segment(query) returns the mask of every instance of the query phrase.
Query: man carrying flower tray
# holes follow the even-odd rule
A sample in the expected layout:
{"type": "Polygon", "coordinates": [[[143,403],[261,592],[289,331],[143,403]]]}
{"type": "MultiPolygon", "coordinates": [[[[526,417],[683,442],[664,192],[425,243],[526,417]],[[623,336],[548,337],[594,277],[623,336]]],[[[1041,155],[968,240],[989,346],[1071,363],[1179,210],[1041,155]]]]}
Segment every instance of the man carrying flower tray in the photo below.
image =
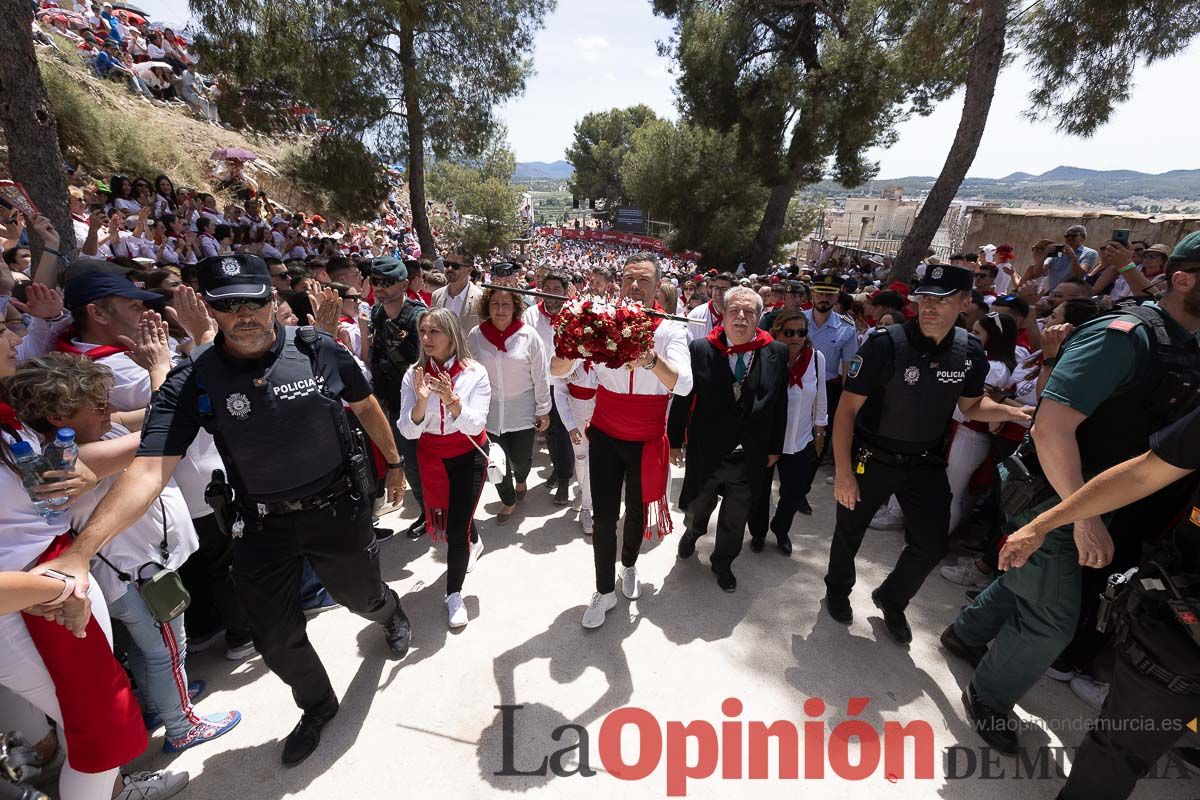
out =
{"type": "Polygon", "coordinates": [[[686,324],[647,315],[636,304],[651,304],[662,274],[656,255],[645,252],[630,256],[624,263],[620,300],[615,304],[587,301],[569,302],[556,327],[556,354],[552,362],[552,374],[559,377],[570,373],[579,359],[594,361],[598,375],[596,405],[588,430],[590,480],[593,500],[596,589],[581,622],[586,629],[602,626],[606,613],[616,605],[616,524],[620,509],[620,492],[625,488],[625,514],[621,551],[622,593],[631,601],[640,595],[635,566],[642,542],[657,528],[660,537],[671,531],[667,494],[670,461],[666,427],[667,409],[671,394],[686,396],[691,392],[692,380],[686,324]]]}

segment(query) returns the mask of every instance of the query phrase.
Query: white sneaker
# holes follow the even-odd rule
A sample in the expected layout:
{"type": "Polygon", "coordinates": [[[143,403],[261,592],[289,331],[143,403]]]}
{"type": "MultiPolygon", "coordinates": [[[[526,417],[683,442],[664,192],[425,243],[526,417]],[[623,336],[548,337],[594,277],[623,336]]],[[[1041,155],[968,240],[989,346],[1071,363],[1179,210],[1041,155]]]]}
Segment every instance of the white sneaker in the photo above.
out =
{"type": "Polygon", "coordinates": [[[468,614],[464,604],[462,596],[460,592],[456,592],[447,596],[445,600],[448,610],[448,621],[449,627],[454,628],[464,627],[468,621],[468,614]]]}
{"type": "Polygon", "coordinates": [[[889,508],[885,505],[880,508],[876,513],[869,524],[869,528],[877,530],[899,530],[904,528],[904,521],[902,516],[893,515],[889,508]]]}
{"type": "Polygon", "coordinates": [[[187,653],[190,655],[201,653],[211,648],[219,642],[225,642],[225,628],[221,628],[211,634],[202,638],[189,638],[187,642],[187,653]]]}
{"type": "Polygon", "coordinates": [[[584,534],[589,536],[592,535],[594,528],[594,522],[591,510],[586,508],[579,511],[578,522],[584,534]]]}
{"type": "Polygon", "coordinates": [[[1073,693],[1097,711],[1101,710],[1110,688],[1110,684],[1094,680],[1087,675],[1078,674],[1071,679],[1069,684],[1073,693]]]}
{"type": "Polygon", "coordinates": [[[598,628],[604,623],[607,611],[615,607],[617,603],[616,591],[605,594],[594,592],[588,607],[583,616],[582,621],[583,627],[591,629],[598,628]]]}
{"type": "Polygon", "coordinates": [[[473,570],[479,557],[483,551],[484,547],[481,536],[475,541],[470,544],[468,563],[466,571],[469,573],[473,570]]]}
{"type": "Polygon", "coordinates": [[[978,569],[974,558],[961,557],[956,565],[941,566],[939,572],[943,578],[955,584],[970,587],[985,588],[991,581],[993,576],[985,573],[978,569]]]}
{"type": "Polygon", "coordinates": [[[634,600],[640,598],[640,587],[637,579],[636,566],[626,567],[622,566],[620,573],[622,592],[627,599],[634,600]]]}
{"type": "Polygon", "coordinates": [[[189,774],[185,771],[177,772],[160,771],[156,772],[136,772],[121,776],[123,788],[112,800],[165,800],[176,795],[185,788],[189,780],[189,774]]]}

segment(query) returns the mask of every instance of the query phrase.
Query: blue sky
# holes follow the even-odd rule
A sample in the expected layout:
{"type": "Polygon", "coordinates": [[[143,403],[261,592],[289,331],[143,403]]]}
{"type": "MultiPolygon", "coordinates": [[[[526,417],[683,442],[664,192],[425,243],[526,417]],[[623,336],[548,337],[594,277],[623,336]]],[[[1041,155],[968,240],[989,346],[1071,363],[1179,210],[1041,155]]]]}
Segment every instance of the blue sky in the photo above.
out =
{"type": "MultiPolygon", "coordinates": [[[[652,14],[649,0],[561,0],[537,38],[533,74],[524,95],[507,103],[502,111],[519,161],[552,161],[562,158],[577,120],[588,112],[644,102],[662,116],[675,116],[670,62],[657,56],[655,43],[670,36],[670,23],[652,14]]],[[[1021,115],[1031,83],[1018,62],[1001,74],[984,139],[969,175],[995,178],[1020,170],[1037,174],[1062,164],[1098,169],[1133,169],[1148,172],[1200,168],[1195,135],[1200,116],[1179,94],[1180,83],[1200,76],[1200,44],[1196,44],[1174,59],[1137,71],[1132,100],[1120,108],[1109,123],[1088,141],[1059,135],[1048,125],[1031,125],[1021,115]]],[[[938,173],[957,127],[962,100],[961,93],[942,103],[930,117],[914,119],[900,125],[898,142],[888,150],[871,153],[881,164],[880,177],[938,173]]],[[[188,17],[186,0],[145,0],[144,8],[174,21],[188,17]]]]}

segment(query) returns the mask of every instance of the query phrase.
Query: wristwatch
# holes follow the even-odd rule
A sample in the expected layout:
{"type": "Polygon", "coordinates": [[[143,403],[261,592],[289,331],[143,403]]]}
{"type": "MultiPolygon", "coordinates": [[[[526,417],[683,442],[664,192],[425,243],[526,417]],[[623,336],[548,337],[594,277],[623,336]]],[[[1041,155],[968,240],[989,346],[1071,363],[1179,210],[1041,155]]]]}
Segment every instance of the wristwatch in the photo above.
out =
{"type": "Polygon", "coordinates": [[[61,604],[74,592],[76,585],[76,579],[72,576],[54,569],[47,569],[43,574],[47,576],[64,582],[64,588],[61,594],[55,599],[43,605],[57,606],[61,604]]]}
{"type": "Polygon", "coordinates": [[[387,470],[404,469],[404,461],[394,463],[390,462],[386,463],[387,470]]]}
{"type": "Polygon", "coordinates": [[[658,356],[654,352],[652,361],[642,367],[644,369],[648,370],[652,370],[656,367],[658,360],[658,356]]]}

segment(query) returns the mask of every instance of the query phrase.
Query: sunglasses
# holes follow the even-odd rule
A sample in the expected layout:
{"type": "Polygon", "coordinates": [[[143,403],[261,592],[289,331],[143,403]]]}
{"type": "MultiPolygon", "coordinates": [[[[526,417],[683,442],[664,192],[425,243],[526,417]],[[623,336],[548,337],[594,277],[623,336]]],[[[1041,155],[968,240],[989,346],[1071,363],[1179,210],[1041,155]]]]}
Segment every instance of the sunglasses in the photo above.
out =
{"type": "Polygon", "coordinates": [[[394,279],[385,277],[375,276],[370,277],[370,284],[375,287],[385,288],[393,286],[398,282],[394,279]]]}
{"type": "Polygon", "coordinates": [[[230,314],[239,312],[243,307],[251,311],[257,311],[262,309],[267,306],[270,301],[269,298],[228,298],[208,301],[209,305],[217,312],[230,314]]]}
{"type": "Polygon", "coordinates": [[[808,329],[799,329],[785,328],[780,330],[780,336],[783,338],[803,338],[808,336],[808,329]]]}
{"type": "Polygon", "coordinates": [[[357,301],[362,299],[362,294],[347,294],[342,296],[342,300],[353,300],[357,301]]]}

